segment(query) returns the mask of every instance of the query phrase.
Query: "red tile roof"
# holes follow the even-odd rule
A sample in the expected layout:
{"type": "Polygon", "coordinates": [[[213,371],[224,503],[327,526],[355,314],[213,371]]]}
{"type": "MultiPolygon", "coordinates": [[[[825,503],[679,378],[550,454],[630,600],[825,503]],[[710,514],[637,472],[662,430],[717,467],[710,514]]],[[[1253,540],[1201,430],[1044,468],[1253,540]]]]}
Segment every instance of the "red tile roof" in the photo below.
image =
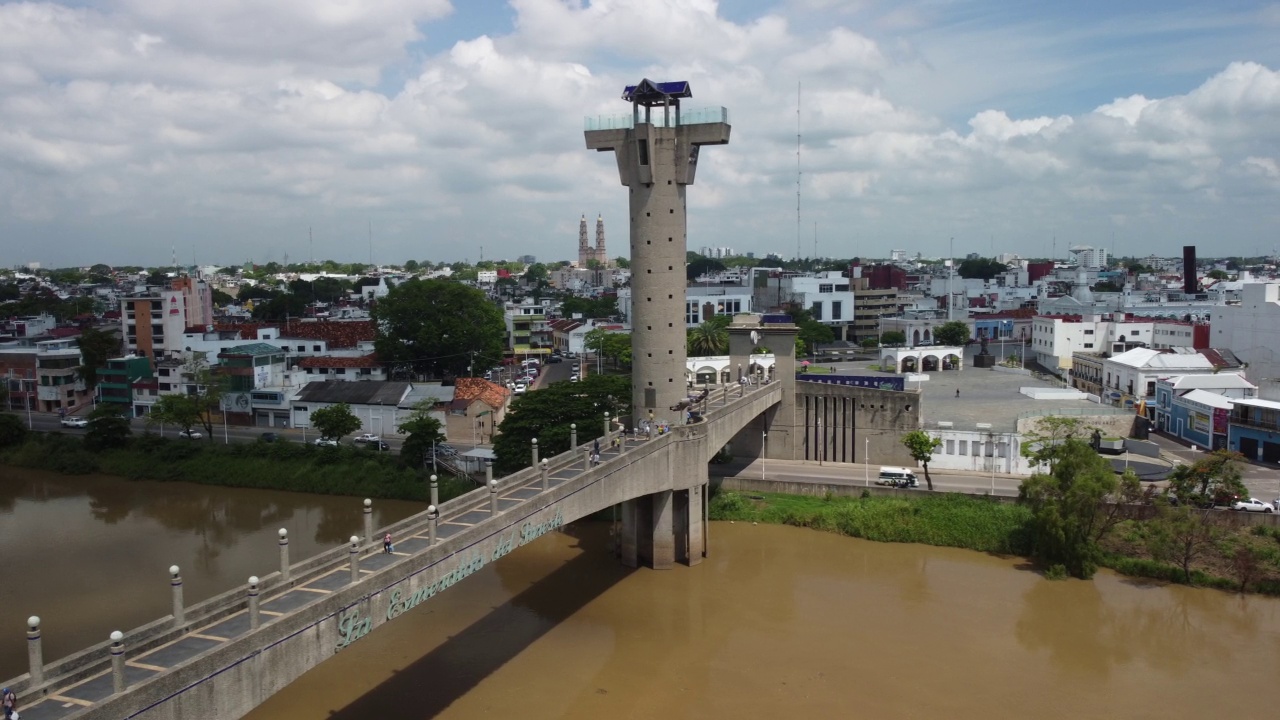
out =
{"type": "Polygon", "coordinates": [[[370,368],[379,366],[376,355],[371,354],[363,357],[333,357],[329,356],[319,357],[305,357],[300,359],[298,365],[303,368],[370,368]]]}
{"type": "Polygon", "coordinates": [[[480,378],[468,378],[456,378],[454,396],[455,402],[459,400],[466,401],[467,405],[476,400],[481,400],[492,408],[497,409],[504,406],[510,394],[508,389],[480,378]]]}

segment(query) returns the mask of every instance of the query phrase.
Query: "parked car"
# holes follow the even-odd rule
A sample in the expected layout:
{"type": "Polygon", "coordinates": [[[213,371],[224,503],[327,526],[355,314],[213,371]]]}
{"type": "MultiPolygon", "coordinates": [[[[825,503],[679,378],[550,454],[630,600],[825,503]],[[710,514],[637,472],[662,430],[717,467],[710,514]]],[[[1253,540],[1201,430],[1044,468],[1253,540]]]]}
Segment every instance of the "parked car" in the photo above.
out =
{"type": "Polygon", "coordinates": [[[391,448],[386,442],[379,440],[373,440],[371,441],[367,441],[363,444],[366,449],[384,452],[392,450],[391,448]]]}
{"type": "Polygon", "coordinates": [[[562,362],[562,358],[558,355],[551,355],[548,359],[549,364],[556,364],[562,362]]]}
{"type": "Polygon", "coordinates": [[[536,378],[531,375],[525,375],[525,376],[518,378],[517,382],[524,383],[528,384],[534,382],[536,378]]]}
{"type": "Polygon", "coordinates": [[[89,424],[88,420],[82,417],[65,417],[60,420],[61,427],[86,428],[89,424]]]}
{"type": "Polygon", "coordinates": [[[457,450],[451,445],[444,443],[437,443],[435,446],[435,452],[440,455],[452,457],[456,457],[458,454],[457,450]]]}
{"type": "Polygon", "coordinates": [[[1233,510],[1238,511],[1253,512],[1272,513],[1276,510],[1271,504],[1254,498],[1236,501],[1232,506],[1233,510]]]}
{"type": "Polygon", "coordinates": [[[363,433],[354,438],[354,443],[360,443],[375,442],[381,440],[378,435],[371,433],[363,433]]]}
{"type": "Polygon", "coordinates": [[[261,441],[265,442],[270,443],[276,442],[279,438],[278,434],[274,432],[264,432],[260,437],[261,441]]]}
{"type": "Polygon", "coordinates": [[[196,430],[183,430],[178,433],[179,438],[192,439],[199,439],[203,437],[202,433],[196,430]]]}
{"type": "Polygon", "coordinates": [[[313,441],[314,445],[326,447],[337,447],[339,444],[338,440],[322,437],[313,441]]]}
{"type": "Polygon", "coordinates": [[[527,390],[527,386],[525,382],[516,382],[512,388],[512,392],[517,395],[524,394],[527,390]]]}
{"type": "Polygon", "coordinates": [[[569,380],[572,382],[578,382],[580,379],[578,373],[574,372],[570,377],[569,380]]]}

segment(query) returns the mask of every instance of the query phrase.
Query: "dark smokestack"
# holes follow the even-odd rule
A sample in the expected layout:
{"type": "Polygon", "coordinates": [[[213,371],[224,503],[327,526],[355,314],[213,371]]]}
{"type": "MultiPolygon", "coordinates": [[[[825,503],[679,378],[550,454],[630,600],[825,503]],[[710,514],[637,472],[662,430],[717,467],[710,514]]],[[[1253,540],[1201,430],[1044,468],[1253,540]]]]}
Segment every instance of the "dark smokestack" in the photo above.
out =
{"type": "Polygon", "coordinates": [[[1194,245],[1183,246],[1184,293],[1189,294],[1196,294],[1199,290],[1197,279],[1196,258],[1196,249],[1194,245]]]}

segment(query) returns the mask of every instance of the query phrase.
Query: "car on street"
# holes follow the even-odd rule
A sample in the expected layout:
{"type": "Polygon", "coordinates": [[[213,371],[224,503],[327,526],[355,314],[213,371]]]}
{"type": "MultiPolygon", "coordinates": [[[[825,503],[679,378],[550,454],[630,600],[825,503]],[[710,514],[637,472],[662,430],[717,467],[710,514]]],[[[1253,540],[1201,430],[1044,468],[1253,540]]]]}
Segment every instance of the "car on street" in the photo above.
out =
{"type": "Polygon", "coordinates": [[[900,467],[892,467],[886,466],[880,468],[878,478],[876,484],[884,486],[889,486],[899,488],[913,488],[919,486],[918,478],[913,471],[908,468],[900,467]]]}
{"type": "Polygon", "coordinates": [[[82,417],[65,417],[60,420],[61,427],[86,428],[89,424],[88,420],[82,417]]]}
{"type": "Polygon", "coordinates": [[[562,358],[558,355],[553,355],[548,358],[549,364],[556,364],[562,362],[562,358]]]}
{"type": "Polygon", "coordinates": [[[569,379],[572,382],[578,382],[580,378],[579,377],[579,373],[576,372],[572,373],[569,379]]]}
{"type": "Polygon", "coordinates": [[[178,433],[178,437],[186,439],[199,439],[203,437],[203,434],[201,432],[194,430],[183,430],[178,433]]]}
{"type": "Polygon", "coordinates": [[[338,440],[322,437],[313,441],[314,445],[325,447],[338,447],[339,443],[338,440]]]}
{"type": "Polygon", "coordinates": [[[1233,511],[1272,513],[1276,510],[1271,504],[1254,498],[1249,499],[1236,501],[1232,506],[1233,511]]]}
{"type": "Polygon", "coordinates": [[[371,433],[363,433],[354,438],[354,443],[362,443],[375,442],[381,439],[378,435],[371,433]]]}
{"type": "Polygon", "coordinates": [[[523,394],[527,391],[527,386],[525,382],[516,382],[513,387],[512,390],[513,393],[518,395],[523,394]]]}
{"type": "Polygon", "coordinates": [[[390,451],[391,449],[390,445],[381,440],[374,440],[372,441],[367,441],[363,444],[366,449],[384,452],[390,451]]]}
{"type": "Polygon", "coordinates": [[[517,382],[520,382],[528,384],[534,382],[536,378],[531,375],[525,375],[525,376],[518,378],[517,382]]]}
{"type": "Polygon", "coordinates": [[[279,439],[278,433],[272,432],[264,432],[260,437],[261,441],[270,443],[275,442],[279,439]]]}

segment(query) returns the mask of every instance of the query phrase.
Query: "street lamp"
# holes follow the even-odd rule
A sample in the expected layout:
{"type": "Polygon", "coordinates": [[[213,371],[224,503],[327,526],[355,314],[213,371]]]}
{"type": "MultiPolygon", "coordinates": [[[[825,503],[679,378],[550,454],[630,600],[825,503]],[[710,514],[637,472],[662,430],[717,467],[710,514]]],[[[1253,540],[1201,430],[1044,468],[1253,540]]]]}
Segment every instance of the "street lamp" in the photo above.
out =
{"type": "Polygon", "coordinates": [[[867,487],[869,487],[869,469],[870,465],[869,448],[869,436],[864,441],[865,452],[864,453],[864,482],[867,487]]]}
{"type": "Polygon", "coordinates": [[[817,453],[819,464],[822,467],[823,457],[826,447],[825,436],[823,433],[823,425],[822,420],[820,417],[817,421],[817,439],[820,445],[817,449],[817,453]]]}
{"type": "Polygon", "coordinates": [[[765,480],[765,464],[767,456],[767,431],[762,431],[762,443],[761,466],[761,479],[765,480]]]}

